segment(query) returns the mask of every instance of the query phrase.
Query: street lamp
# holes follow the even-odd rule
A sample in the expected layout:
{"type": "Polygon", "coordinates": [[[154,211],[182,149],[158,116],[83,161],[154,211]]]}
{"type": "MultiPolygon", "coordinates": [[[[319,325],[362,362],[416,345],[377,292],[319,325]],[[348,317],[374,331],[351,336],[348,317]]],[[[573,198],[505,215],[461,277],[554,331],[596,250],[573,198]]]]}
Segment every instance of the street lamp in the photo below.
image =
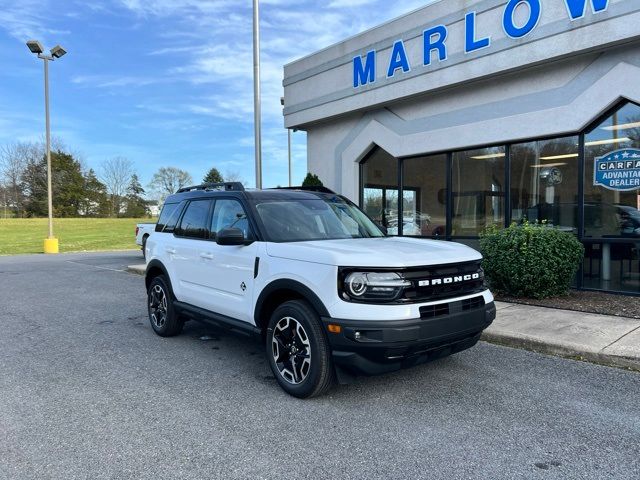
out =
{"type": "MultiPolygon", "coordinates": [[[[288,174],[289,187],[293,186],[292,185],[292,146],[291,129],[287,128],[288,138],[288,174]]],[[[284,97],[281,97],[281,106],[284,107],[285,105],[285,101],[284,97]]]]}
{"type": "Polygon", "coordinates": [[[262,189],[262,157],[261,134],[261,106],[260,73],[260,40],[259,17],[259,0],[253,0],[253,55],[254,77],[254,120],[255,142],[255,157],[256,179],[256,189],[262,189]]]}
{"type": "Polygon", "coordinates": [[[44,240],[44,254],[54,254],[58,253],[59,249],[58,239],[54,237],[53,230],[52,182],[51,155],[50,126],[48,74],[48,63],[63,56],[67,53],[65,49],[59,45],[56,46],[50,50],[50,55],[44,54],[44,48],[40,42],[35,40],[31,40],[27,42],[27,46],[31,52],[35,54],[44,61],[44,77],[45,99],[46,142],[47,171],[48,215],[48,238],[44,240]]]}

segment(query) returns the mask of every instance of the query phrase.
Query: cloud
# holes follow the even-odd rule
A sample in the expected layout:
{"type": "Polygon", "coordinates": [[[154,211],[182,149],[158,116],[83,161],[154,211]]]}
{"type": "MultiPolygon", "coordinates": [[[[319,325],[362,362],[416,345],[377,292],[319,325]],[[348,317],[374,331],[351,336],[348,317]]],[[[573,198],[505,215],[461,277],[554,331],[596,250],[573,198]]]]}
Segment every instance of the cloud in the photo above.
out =
{"type": "Polygon", "coordinates": [[[50,27],[51,23],[48,13],[50,10],[50,5],[48,1],[44,0],[19,0],[21,1],[5,2],[0,7],[0,28],[6,31],[9,35],[22,42],[32,38],[36,38],[46,42],[51,35],[66,35],[70,33],[68,30],[55,29],[50,27]]]}

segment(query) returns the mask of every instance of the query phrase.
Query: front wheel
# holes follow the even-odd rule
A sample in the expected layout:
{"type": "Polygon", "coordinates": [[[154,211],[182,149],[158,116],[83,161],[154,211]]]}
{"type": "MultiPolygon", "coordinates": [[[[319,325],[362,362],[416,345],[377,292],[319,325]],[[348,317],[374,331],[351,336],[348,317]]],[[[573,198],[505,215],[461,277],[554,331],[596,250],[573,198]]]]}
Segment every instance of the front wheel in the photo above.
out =
{"type": "Polygon", "coordinates": [[[290,395],[300,398],[306,398],[322,395],[333,385],[334,375],[330,349],[318,315],[309,304],[303,301],[296,300],[284,303],[277,308],[271,317],[267,333],[266,351],[272,371],[281,387],[290,395]]]}
{"type": "Polygon", "coordinates": [[[171,291],[165,278],[162,274],[153,278],[149,286],[148,293],[148,312],[151,325],[156,334],[163,337],[168,337],[178,335],[182,330],[185,322],[178,316],[174,308],[171,291]]]}

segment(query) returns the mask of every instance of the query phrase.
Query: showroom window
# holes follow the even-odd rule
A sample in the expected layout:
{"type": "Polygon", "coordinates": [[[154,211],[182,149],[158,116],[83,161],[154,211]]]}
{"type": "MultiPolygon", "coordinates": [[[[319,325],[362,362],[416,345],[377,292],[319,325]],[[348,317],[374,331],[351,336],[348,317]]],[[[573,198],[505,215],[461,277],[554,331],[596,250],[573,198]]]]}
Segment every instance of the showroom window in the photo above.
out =
{"type": "Polygon", "coordinates": [[[597,159],[610,159],[616,163],[633,160],[640,148],[640,107],[628,102],[585,135],[584,226],[584,238],[640,238],[640,198],[638,194],[640,178],[633,176],[629,168],[619,169],[615,168],[602,172],[596,177],[594,167],[597,159]],[[603,185],[609,183],[609,189],[603,185]]]}
{"type": "Polygon", "coordinates": [[[447,154],[443,154],[407,159],[403,161],[403,235],[412,236],[444,237],[446,233],[446,211],[447,197],[446,193],[447,175],[447,154]]]}
{"type": "Polygon", "coordinates": [[[361,165],[362,197],[362,209],[375,221],[388,229],[388,233],[392,235],[398,235],[398,160],[380,148],[376,148],[361,165]]]}
{"type": "Polygon", "coordinates": [[[578,135],[550,140],[536,141],[512,145],[510,149],[511,172],[511,220],[519,223],[523,221],[546,223],[577,235],[578,223],[579,140],[578,135]]]}
{"type": "Polygon", "coordinates": [[[540,222],[576,235],[585,246],[584,260],[576,279],[576,287],[640,294],[640,106],[626,100],[584,132],[572,135],[455,152],[397,159],[377,147],[361,166],[361,204],[369,215],[387,228],[390,234],[453,240],[479,248],[478,237],[488,225],[503,227],[509,223],[540,222]],[[398,207],[403,210],[399,222],[398,207]]]}
{"type": "Polygon", "coordinates": [[[640,181],[640,153],[640,106],[627,102],[585,134],[584,217],[584,229],[585,257],[583,265],[583,287],[624,292],[640,293],[640,197],[639,193],[640,181]]]}
{"type": "Polygon", "coordinates": [[[506,153],[504,145],[487,148],[453,153],[452,192],[453,192],[452,231],[452,236],[470,236],[475,237],[489,225],[504,226],[505,178],[505,161],[506,153]]]}

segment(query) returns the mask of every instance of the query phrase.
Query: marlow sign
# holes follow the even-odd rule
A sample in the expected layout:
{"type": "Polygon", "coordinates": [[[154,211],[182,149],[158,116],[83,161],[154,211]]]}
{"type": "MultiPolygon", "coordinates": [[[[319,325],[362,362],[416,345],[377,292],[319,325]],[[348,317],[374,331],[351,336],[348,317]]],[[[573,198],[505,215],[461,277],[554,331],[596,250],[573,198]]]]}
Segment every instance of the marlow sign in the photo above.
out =
{"type": "Polygon", "coordinates": [[[595,158],[594,173],[594,185],[599,185],[611,190],[626,191],[640,189],[640,149],[627,148],[614,151],[600,157],[595,158]]]}
{"type": "MultiPolygon", "coordinates": [[[[509,0],[505,5],[502,20],[502,26],[507,36],[515,40],[521,39],[531,33],[537,26],[541,17],[543,5],[543,0],[509,0]],[[516,9],[522,6],[527,8],[526,21],[516,24],[515,15],[516,9]]],[[[436,52],[439,63],[447,60],[447,44],[448,29],[445,25],[441,24],[425,29],[423,35],[424,54],[423,66],[430,66],[432,59],[432,53],[436,52]]],[[[356,56],[353,60],[353,87],[356,88],[376,82],[376,65],[378,60],[376,50],[372,50],[363,56],[356,56]]],[[[471,11],[465,14],[465,53],[468,54],[488,47],[492,44],[490,36],[480,38],[476,30],[476,11],[471,11]]],[[[573,21],[583,18],[587,13],[587,7],[590,3],[593,14],[605,12],[609,4],[609,0],[563,0],[567,6],[568,20],[573,21]]],[[[411,67],[403,41],[398,39],[392,47],[387,70],[387,78],[393,78],[399,70],[405,73],[410,71],[411,67]]]]}

